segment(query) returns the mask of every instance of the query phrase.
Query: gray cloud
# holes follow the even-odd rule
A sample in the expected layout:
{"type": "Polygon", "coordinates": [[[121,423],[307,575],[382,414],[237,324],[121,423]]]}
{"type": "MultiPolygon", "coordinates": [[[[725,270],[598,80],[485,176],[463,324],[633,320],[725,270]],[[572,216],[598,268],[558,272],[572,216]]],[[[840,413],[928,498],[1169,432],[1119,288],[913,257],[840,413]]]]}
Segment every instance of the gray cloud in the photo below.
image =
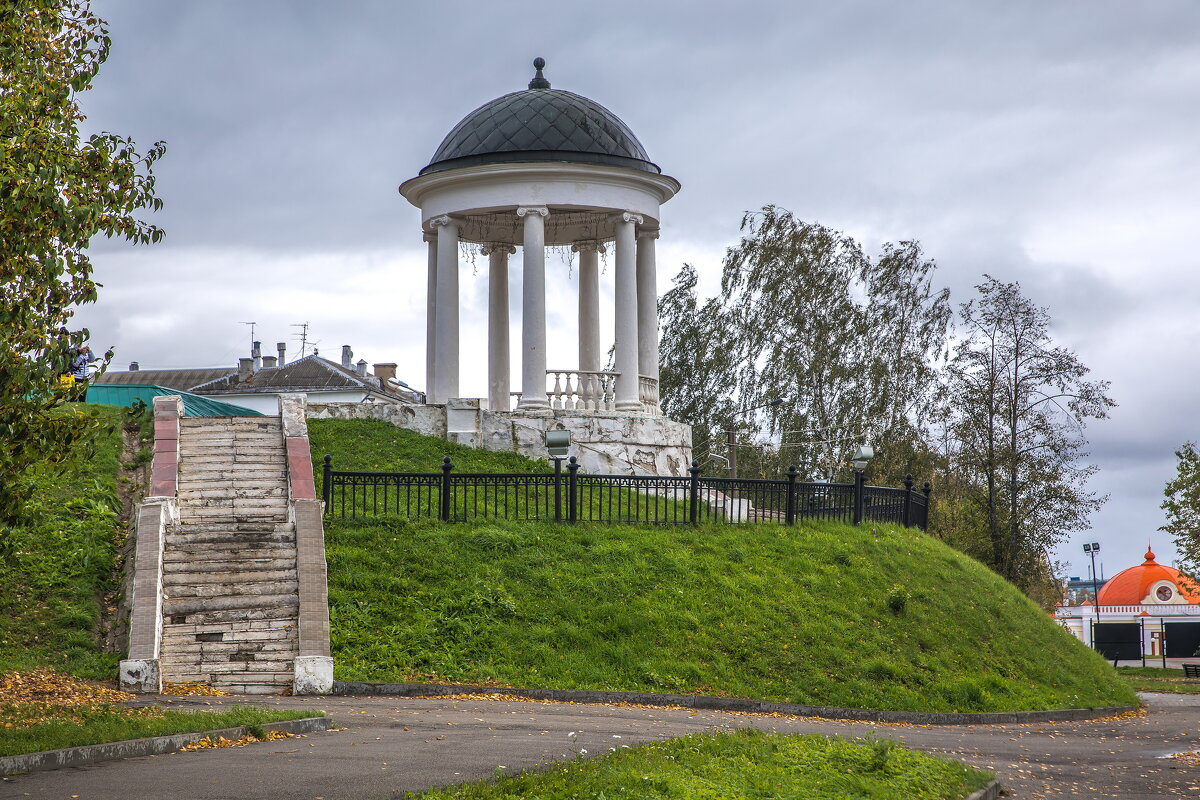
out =
{"type": "MultiPolygon", "coordinates": [[[[621,116],[684,191],[665,208],[660,287],[688,260],[701,270],[704,289],[714,290],[724,249],[736,240],[741,213],[772,202],[857,236],[871,249],[888,240],[918,238],[960,302],[985,272],[1022,283],[1030,297],[1052,310],[1056,334],[1079,353],[1121,404],[1111,420],[1090,426],[1098,489],[1114,496],[1090,532],[1132,564],[1160,519],[1157,495],[1171,468],[1170,450],[1196,433],[1188,421],[1200,398],[1195,380],[1200,276],[1191,240],[1199,225],[1194,189],[1200,178],[1200,8],[1193,3],[1017,2],[585,4],[232,2],[154,4],[117,0],[102,4],[114,37],[113,55],[84,103],[92,126],[132,135],[144,144],[166,138],[169,150],[158,171],[165,242],[143,251],[102,241],[94,251],[103,301],[81,312],[98,342],[118,345],[118,365],[135,358],[147,366],[233,363],[249,341],[241,320],[257,320],[261,340],[274,342],[308,319],[327,353],[348,342],[366,360],[396,360],[414,386],[423,382],[424,253],[416,213],[395,191],[427,161],[446,132],[472,108],[528,82],[532,56],[544,55],[553,85],[591,97],[621,116]]],[[[566,268],[551,259],[551,307],[562,310],[550,360],[573,364],[572,285],[566,268]]],[[[464,343],[482,324],[484,280],[463,277],[464,343]]],[[[465,352],[464,390],[480,370],[465,352]]]]}

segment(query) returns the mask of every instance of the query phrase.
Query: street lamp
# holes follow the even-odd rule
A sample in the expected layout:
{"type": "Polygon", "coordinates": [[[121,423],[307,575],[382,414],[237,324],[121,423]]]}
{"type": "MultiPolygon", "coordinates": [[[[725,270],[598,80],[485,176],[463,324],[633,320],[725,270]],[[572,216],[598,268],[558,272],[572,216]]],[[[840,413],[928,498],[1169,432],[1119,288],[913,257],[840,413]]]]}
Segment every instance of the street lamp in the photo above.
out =
{"type": "MultiPolygon", "coordinates": [[[[734,480],[737,476],[737,448],[735,427],[736,417],[731,417],[727,430],[727,444],[729,452],[728,462],[729,466],[729,477],[734,480]]],[[[783,404],[786,399],[778,398],[765,403],[745,410],[739,414],[746,414],[766,408],[774,408],[783,404]]]]}
{"type": "Polygon", "coordinates": [[[1098,594],[1098,584],[1095,559],[1096,559],[1096,554],[1100,551],[1100,547],[1099,543],[1085,543],[1083,546],[1084,552],[1090,554],[1091,560],[1095,608],[1097,616],[1099,611],[1098,594]]]}
{"type": "Polygon", "coordinates": [[[563,458],[567,456],[571,440],[570,432],[566,430],[546,430],[545,435],[545,442],[548,452],[554,463],[555,485],[555,520],[562,520],[561,495],[559,488],[561,480],[561,466],[563,458]]]}
{"type": "Polygon", "coordinates": [[[852,457],[851,462],[854,472],[854,494],[853,523],[857,525],[861,524],[864,511],[864,471],[870,461],[874,456],[873,446],[868,445],[860,445],[852,457]]]}

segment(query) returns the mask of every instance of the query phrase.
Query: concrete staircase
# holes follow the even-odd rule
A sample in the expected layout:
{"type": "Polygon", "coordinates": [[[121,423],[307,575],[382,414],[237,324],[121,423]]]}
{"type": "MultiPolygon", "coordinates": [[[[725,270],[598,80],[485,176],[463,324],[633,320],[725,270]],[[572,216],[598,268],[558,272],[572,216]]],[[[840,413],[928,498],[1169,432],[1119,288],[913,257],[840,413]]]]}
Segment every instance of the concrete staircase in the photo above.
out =
{"type": "Polygon", "coordinates": [[[278,417],[198,417],[179,420],[178,489],[179,524],[166,532],[163,550],[161,668],[163,681],[178,683],[205,682],[236,693],[277,693],[293,685],[293,663],[299,652],[298,625],[299,615],[296,525],[289,517],[288,463],[281,421],[278,417]]]}

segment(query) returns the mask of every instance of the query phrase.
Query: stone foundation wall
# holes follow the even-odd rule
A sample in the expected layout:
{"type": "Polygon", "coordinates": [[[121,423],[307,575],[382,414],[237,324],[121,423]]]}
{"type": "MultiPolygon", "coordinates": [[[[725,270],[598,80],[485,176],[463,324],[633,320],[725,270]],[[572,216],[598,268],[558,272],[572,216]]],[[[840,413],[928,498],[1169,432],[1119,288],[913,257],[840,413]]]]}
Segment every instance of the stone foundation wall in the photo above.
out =
{"type": "Polygon", "coordinates": [[[547,458],[544,437],[545,430],[569,430],[572,438],[571,451],[585,471],[598,474],[626,474],[686,476],[692,458],[690,426],[663,417],[632,413],[608,412],[602,414],[559,410],[530,414],[515,412],[495,413],[480,408],[480,400],[454,399],[445,405],[315,404],[308,405],[308,418],[360,419],[365,418],[382,420],[397,426],[465,445],[501,452],[513,451],[537,459],[547,458]]]}

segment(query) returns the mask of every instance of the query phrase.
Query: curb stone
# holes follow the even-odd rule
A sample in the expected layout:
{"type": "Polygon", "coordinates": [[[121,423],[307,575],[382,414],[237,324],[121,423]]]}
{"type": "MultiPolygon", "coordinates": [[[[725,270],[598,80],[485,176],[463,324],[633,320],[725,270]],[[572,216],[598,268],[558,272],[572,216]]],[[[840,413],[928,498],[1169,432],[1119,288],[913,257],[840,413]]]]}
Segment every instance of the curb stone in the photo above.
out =
{"type": "MultiPolygon", "coordinates": [[[[128,740],[10,756],[0,757],[0,775],[5,775],[88,765],[103,761],[172,753],[184,746],[208,737],[240,738],[248,733],[249,725],[207,731],[128,740]]],[[[265,731],[280,731],[297,734],[328,730],[332,724],[329,717],[312,717],[261,724],[257,726],[265,731]]]]}
{"type": "Polygon", "coordinates": [[[459,694],[505,694],[531,699],[583,703],[626,703],[654,706],[676,706],[695,709],[757,713],[777,713],[805,717],[875,722],[899,722],[923,725],[970,725],[1044,723],[1088,720],[1137,710],[1136,706],[1065,709],[1060,710],[969,713],[917,712],[812,706],[731,698],[637,692],[513,688],[470,685],[374,683],[335,681],[331,694],[341,696],[382,696],[429,697],[459,694]]]}
{"type": "Polygon", "coordinates": [[[997,800],[1000,798],[1002,789],[999,780],[993,780],[985,787],[973,793],[963,800],[997,800]]]}

